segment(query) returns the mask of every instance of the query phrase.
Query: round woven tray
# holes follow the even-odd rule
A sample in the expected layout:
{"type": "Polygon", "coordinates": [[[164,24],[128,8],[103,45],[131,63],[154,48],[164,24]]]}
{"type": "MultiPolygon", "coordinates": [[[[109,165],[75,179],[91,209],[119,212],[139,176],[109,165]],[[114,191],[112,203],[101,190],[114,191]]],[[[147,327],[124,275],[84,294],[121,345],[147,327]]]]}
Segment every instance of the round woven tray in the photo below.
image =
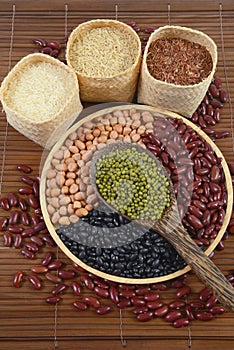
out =
{"type": "MultiPolygon", "coordinates": [[[[43,216],[48,229],[56,243],[65,254],[73,261],[88,271],[103,278],[121,283],[142,284],[161,282],[175,278],[189,271],[190,267],[188,266],[173,273],[158,277],[140,279],[120,277],[108,274],[93,268],[89,266],[75,256],[65,245],[57,234],[56,231],[56,227],[51,222],[50,217],[47,211],[46,192],[46,176],[52,159],[55,152],[63,145],[64,141],[68,138],[69,134],[77,130],[84,123],[119,109],[122,110],[127,110],[133,108],[142,111],[147,111],[156,112],[158,117],[159,116],[163,118],[168,117],[183,119],[183,122],[191,127],[208,142],[217,156],[222,158],[222,165],[225,177],[227,194],[227,205],[225,217],[222,225],[216,237],[205,251],[207,257],[213,251],[220,241],[227,227],[231,217],[233,201],[233,192],[231,176],[226,162],[220,150],[208,136],[198,127],[188,120],[175,113],[163,109],[141,105],[127,104],[129,105],[120,105],[106,108],[93,112],[74,124],[54,146],[48,155],[45,161],[41,172],[40,195],[40,199],[43,216]]],[[[101,108],[99,105],[95,108],[101,108]]]]}

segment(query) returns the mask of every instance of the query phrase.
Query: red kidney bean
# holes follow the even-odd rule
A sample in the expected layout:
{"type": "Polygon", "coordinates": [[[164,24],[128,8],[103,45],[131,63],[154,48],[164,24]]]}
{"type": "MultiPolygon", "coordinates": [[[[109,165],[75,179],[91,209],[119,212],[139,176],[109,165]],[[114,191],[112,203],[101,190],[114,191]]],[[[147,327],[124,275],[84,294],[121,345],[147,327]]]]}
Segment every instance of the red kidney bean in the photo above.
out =
{"type": "Polygon", "coordinates": [[[184,310],[185,310],[186,315],[189,321],[194,320],[195,318],[191,308],[191,306],[187,305],[186,305],[184,310]]]}
{"type": "Polygon", "coordinates": [[[25,186],[20,187],[18,189],[18,193],[22,194],[23,195],[28,195],[33,193],[33,192],[32,188],[25,186]]]}
{"type": "Polygon", "coordinates": [[[59,51],[61,48],[61,46],[59,42],[54,40],[53,41],[49,41],[47,42],[47,46],[48,46],[53,49],[55,49],[59,51]]]}
{"type": "Polygon", "coordinates": [[[73,281],[71,285],[73,292],[74,295],[79,296],[81,292],[81,288],[78,282],[77,281],[73,281]]]}
{"type": "Polygon", "coordinates": [[[38,246],[40,247],[44,245],[43,241],[42,240],[39,236],[31,236],[30,239],[30,241],[34,243],[38,246]]]}
{"type": "Polygon", "coordinates": [[[121,309],[126,308],[131,306],[131,300],[129,299],[123,299],[119,301],[116,305],[117,307],[121,309]]]}
{"type": "Polygon", "coordinates": [[[96,310],[96,312],[97,314],[102,315],[106,314],[112,310],[111,308],[112,307],[108,305],[104,305],[100,307],[96,310]]]}
{"type": "Polygon", "coordinates": [[[73,270],[59,270],[58,275],[61,279],[66,280],[72,279],[76,276],[76,272],[73,270]]]}
{"type": "Polygon", "coordinates": [[[41,284],[41,280],[38,278],[39,277],[33,274],[29,274],[31,275],[28,275],[28,281],[32,284],[33,288],[37,290],[41,289],[42,285],[41,284]]]}
{"type": "Polygon", "coordinates": [[[131,298],[135,296],[136,294],[134,290],[123,290],[119,292],[119,296],[127,298],[131,298]]]}
{"type": "Polygon", "coordinates": [[[50,262],[47,266],[49,270],[55,270],[59,269],[62,265],[63,264],[62,262],[58,260],[53,260],[55,261],[50,262]]]}
{"type": "Polygon", "coordinates": [[[90,296],[83,296],[82,301],[86,304],[90,306],[95,308],[99,308],[101,306],[99,301],[96,297],[90,296]]]}
{"type": "Polygon", "coordinates": [[[87,307],[86,303],[85,303],[77,300],[73,302],[74,307],[80,310],[81,311],[83,311],[87,309],[87,307]]]}
{"type": "Polygon", "coordinates": [[[119,300],[118,292],[115,286],[111,285],[109,290],[110,298],[111,301],[116,304],[120,301],[119,300]]]}
{"type": "Polygon", "coordinates": [[[202,116],[199,116],[198,119],[198,124],[202,127],[200,128],[204,128],[202,129],[206,128],[206,126],[207,126],[205,121],[204,120],[202,116]]]}
{"type": "Polygon", "coordinates": [[[222,87],[222,83],[220,78],[217,76],[215,76],[214,81],[214,83],[218,90],[219,89],[222,87]]]}
{"type": "Polygon", "coordinates": [[[167,313],[169,309],[168,305],[163,305],[163,306],[155,310],[154,315],[158,317],[164,317],[167,313]]]}
{"type": "Polygon", "coordinates": [[[212,295],[206,302],[205,307],[209,309],[213,307],[216,303],[218,299],[214,296],[212,295]]]}
{"type": "Polygon", "coordinates": [[[32,186],[34,182],[34,180],[30,177],[26,175],[22,175],[24,176],[21,176],[21,181],[30,186],[32,186]]]}
{"type": "Polygon", "coordinates": [[[135,286],[134,285],[124,284],[119,284],[118,286],[120,290],[135,290],[135,286]]]}
{"type": "Polygon", "coordinates": [[[61,298],[57,296],[52,296],[54,297],[48,297],[44,300],[49,304],[54,304],[58,303],[61,299],[61,298]]]}
{"type": "Polygon", "coordinates": [[[188,214],[187,217],[188,222],[196,229],[200,229],[203,228],[203,225],[201,221],[194,215],[192,215],[188,214]]]}
{"type": "Polygon", "coordinates": [[[33,189],[33,192],[35,197],[38,198],[39,196],[39,185],[38,181],[33,181],[33,187],[32,185],[33,189]]]}
{"type": "Polygon", "coordinates": [[[99,279],[96,278],[93,280],[94,284],[95,284],[99,287],[105,289],[109,289],[109,287],[107,283],[99,279]]]}
{"type": "Polygon", "coordinates": [[[21,269],[20,271],[17,271],[14,276],[13,281],[13,286],[17,288],[21,287],[23,281],[24,273],[21,269]]]}
{"type": "Polygon", "coordinates": [[[220,241],[218,245],[216,247],[217,250],[220,251],[224,250],[224,242],[222,241],[220,241]]]}
{"type": "Polygon", "coordinates": [[[43,221],[42,221],[38,223],[34,226],[34,231],[37,232],[39,232],[46,228],[45,222],[43,221]]]}
{"type": "Polygon", "coordinates": [[[224,204],[222,201],[218,200],[211,202],[207,204],[207,208],[212,209],[218,209],[218,208],[223,206],[224,204]]]}
{"type": "Polygon", "coordinates": [[[160,296],[159,293],[155,292],[150,292],[152,293],[145,294],[144,299],[147,301],[154,301],[158,300],[160,296]]]}
{"type": "Polygon", "coordinates": [[[220,120],[220,110],[221,109],[217,108],[214,110],[214,114],[213,117],[216,122],[219,122],[220,120]]]}
{"type": "Polygon", "coordinates": [[[23,230],[22,231],[22,237],[30,237],[35,234],[35,230],[32,228],[28,228],[23,230]]]}
{"type": "Polygon", "coordinates": [[[29,226],[30,225],[29,216],[27,212],[20,212],[20,219],[21,223],[25,226],[29,226]]]}
{"type": "Polygon", "coordinates": [[[139,307],[133,310],[134,315],[135,314],[140,314],[144,313],[148,311],[148,308],[146,307],[139,307]]]}
{"type": "Polygon", "coordinates": [[[214,315],[219,315],[223,313],[225,312],[223,311],[225,311],[223,307],[219,306],[213,306],[209,311],[214,315]]]}
{"type": "Polygon", "coordinates": [[[142,288],[137,288],[135,291],[136,295],[143,295],[147,294],[152,290],[148,287],[140,287],[142,288]]]}
{"type": "Polygon", "coordinates": [[[39,206],[40,205],[38,201],[34,195],[33,194],[29,194],[28,198],[28,202],[29,206],[35,209],[37,209],[39,206]]]}
{"type": "Polygon", "coordinates": [[[22,243],[22,235],[18,234],[16,234],[14,238],[14,246],[16,249],[20,248],[20,247],[22,243]]]}
{"type": "MultiPolygon", "coordinates": [[[[156,284],[152,284],[151,287],[152,289],[157,290],[164,291],[168,289],[167,285],[164,283],[154,283],[156,284]]],[[[145,294],[147,294],[146,292],[145,294]]]]}
{"type": "Polygon", "coordinates": [[[190,307],[194,309],[203,309],[205,305],[204,304],[203,302],[199,301],[192,301],[190,302],[189,303],[190,307]]]}
{"type": "Polygon", "coordinates": [[[3,210],[8,211],[10,210],[10,205],[8,199],[9,198],[1,198],[0,200],[0,204],[3,210]]]}
{"type": "Polygon", "coordinates": [[[53,283],[56,283],[57,284],[62,282],[62,279],[59,277],[49,272],[48,271],[45,275],[46,278],[53,283]]]}
{"type": "Polygon", "coordinates": [[[215,133],[215,137],[216,139],[220,139],[225,138],[230,136],[230,132],[226,130],[222,130],[224,131],[216,131],[215,133]]]}
{"type": "Polygon", "coordinates": [[[0,218],[0,231],[2,231],[7,227],[8,223],[8,218],[7,217],[4,217],[0,218]]]}
{"type": "Polygon", "coordinates": [[[67,289],[67,285],[63,283],[59,284],[55,287],[53,288],[51,293],[53,294],[51,295],[57,296],[57,295],[62,293],[63,292],[67,289]]]}
{"type": "Polygon", "coordinates": [[[216,86],[215,84],[211,83],[209,87],[209,90],[214,98],[219,97],[219,91],[216,86]]]}
{"type": "MultiPolygon", "coordinates": [[[[38,208],[34,210],[35,214],[39,215],[43,215],[42,214],[41,208],[38,208]]],[[[40,218],[43,219],[43,218],[44,217],[40,218]]]]}
{"type": "Polygon", "coordinates": [[[33,226],[36,226],[40,221],[39,217],[37,215],[33,214],[31,215],[31,219],[33,226]]]}
{"type": "Polygon", "coordinates": [[[48,266],[52,260],[53,258],[53,253],[51,252],[47,252],[43,258],[42,259],[40,263],[42,266],[48,266]]]}
{"type": "Polygon", "coordinates": [[[165,321],[169,322],[173,322],[182,317],[182,313],[178,310],[173,310],[175,311],[170,311],[165,317],[165,321]]]}
{"type": "Polygon", "coordinates": [[[134,297],[131,298],[131,301],[132,305],[136,306],[141,307],[146,305],[146,301],[142,298],[134,296],[134,297]]]}
{"type": "Polygon", "coordinates": [[[180,299],[181,298],[182,298],[187,295],[190,294],[191,290],[191,288],[187,285],[184,286],[177,291],[176,296],[176,297],[180,299]]]}
{"type": "Polygon", "coordinates": [[[51,247],[55,246],[55,242],[53,240],[51,236],[43,234],[41,234],[42,231],[40,232],[41,236],[42,240],[50,247],[51,247]]]}
{"type": "Polygon", "coordinates": [[[109,291],[107,289],[103,289],[97,286],[95,286],[94,290],[95,294],[101,297],[102,298],[109,298],[109,291]]]}
{"type": "Polygon", "coordinates": [[[138,321],[145,322],[149,321],[149,320],[153,319],[153,312],[148,311],[148,312],[138,314],[137,317],[138,321]]]}
{"type": "Polygon", "coordinates": [[[45,266],[37,265],[35,266],[33,266],[31,267],[31,271],[37,274],[43,274],[47,272],[48,270],[49,269],[45,266]]]}
{"type": "Polygon", "coordinates": [[[8,231],[14,234],[18,234],[23,232],[23,227],[17,226],[9,226],[8,229],[8,231]]]}
{"type": "Polygon", "coordinates": [[[213,117],[214,113],[214,109],[213,109],[212,105],[208,104],[206,107],[206,111],[209,116],[213,117]]]}
{"type": "Polygon", "coordinates": [[[173,327],[175,328],[179,328],[184,327],[189,325],[189,320],[186,318],[180,318],[176,320],[173,322],[173,327]]]}
{"type": "Polygon", "coordinates": [[[222,103],[225,103],[227,100],[227,95],[225,90],[220,90],[219,93],[219,97],[222,103]]]}
{"type": "Polygon", "coordinates": [[[193,200],[193,203],[195,206],[196,207],[202,211],[205,211],[206,210],[206,206],[202,201],[198,200],[194,199],[196,200],[193,200]]]}
{"type": "Polygon", "coordinates": [[[85,285],[88,289],[93,290],[94,288],[94,284],[91,278],[87,275],[82,275],[81,277],[80,275],[80,280],[84,286],[85,285]]]}
{"type": "Polygon", "coordinates": [[[182,280],[174,280],[176,281],[172,281],[171,286],[171,287],[176,288],[180,288],[184,286],[184,284],[182,280]]]}
{"type": "Polygon", "coordinates": [[[221,102],[214,98],[214,99],[211,100],[210,103],[214,108],[222,108],[223,106],[223,104],[221,102]]]}
{"type": "Polygon", "coordinates": [[[47,46],[46,46],[42,48],[41,53],[50,55],[51,51],[52,53],[52,48],[51,48],[47,46]]]}
{"type": "Polygon", "coordinates": [[[31,172],[32,170],[29,166],[21,164],[17,165],[17,168],[18,170],[23,172],[27,174],[31,172]]]}
{"type": "Polygon", "coordinates": [[[5,232],[3,236],[3,241],[4,239],[3,243],[5,247],[11,247],[12,243],[12,237],[10,233],[9,232],[5,232]]]}
{"type": "Polygon", "coordinates": [[[229,282],[234,282],[234,275],[232,274],[228,274],[226,277],[229,282]]]}
{"type": "Polygon", "coordinates": [[[59,53],[59,51],[55,49],[53,50],[48,54],[53,57],[57,57],[59,53]]]}
{"type": "Polygon", "coordinates": [[[220,170],[218,166],[217,165],[213,165],[210,172],[210,177],[212,182],[214,183],[219,182],[220,178],[220,170]]]}
{"type": "Polygon", "coordinates": [[[25,248],[35,253],[38,252],[39,248],[35,243],[31,242],[26,242],[24,246],[25,248]]]}
{"type": "Polygon", "coordinates": [[[158,301],[148,301],[146,305],[148,308],[149,309],[153,309],[153,310],[161,308],[163,306],[163,302],[160,300],[156,300],[158,301]]]}
{"type": "Polygon", "coordinates": [[[207,321],[211,320],[214,316],[211,312],[202,311],[200,312],[196,312],[195,316],[196,318],[197,319],[201,321],[207,321]]]}
{"type": "Polygon", "coordinates": [[[40,38],[35,38],[34,40],[33,38],[33,43],[41,47],[43,47],[47,46],[47,42],[44,40],[40,38]]]}
{"type": "Polygon", "coordinates": [[[21,210],[25,212],[27,211],[28,207],[27,203],[24,199],[20,197],[18,200],[19,205],[21,210]]]}
{"type": "Polygon", "coordinates": [[[8,200],[10,207],[14,207],[18,206],[18,197],[15,193],[11,192],[9,193],[8,194],[8,200]]]}
{"type": "Polygon", "coordinates": [[[21,251],[22,255],[23,255],[29,259],[34,259],[35,256],[33,252],[28,250],[29,249],[23,248],[21,251]]]}
{"type": "Polygon", "coordinates": [[[195,206],[191,205],[189,208],[189,210],[191,214],[196,216],[197,218],[201,218],[205,215],[204,214],[200,209],[195,206]]]}
{"type": "Polygon", "coordinates": [[[203,215],[203,217],[202,222],[204,226],[208,226],[210,224],[211,220],[211,214],[209,210],[206,210],[203,215]]]}
{"type": "Polygon", "coordinates": [[[206,287],[202,289],[199,294],[199,299],[202,301],[207,301],[212,294],[212,292],[206,287]]]}

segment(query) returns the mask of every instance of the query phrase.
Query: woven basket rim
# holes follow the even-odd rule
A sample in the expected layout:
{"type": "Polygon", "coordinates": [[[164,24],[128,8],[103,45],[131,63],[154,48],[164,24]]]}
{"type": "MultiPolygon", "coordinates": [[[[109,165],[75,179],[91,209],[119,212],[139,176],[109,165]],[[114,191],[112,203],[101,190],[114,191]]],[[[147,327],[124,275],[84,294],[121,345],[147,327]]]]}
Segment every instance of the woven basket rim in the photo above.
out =
{"type": "Polygon", "coordinates": [[[48,55],[40,53],[33,53],[23,57],[12,69],[4,79],[1,85],[0,90],[0,99],[3,105],[4,109],[6,109],[12,113],[19,115],[19,113],[10,107],[8,105],[4,100],[4,96],[8,88],[8,85],[14,75],[20,74],[21,66],[26,66],[33,59],[35,59],[34,62],[47,62],[56,65],[62,69],[65,70],[71,74],[71,77],[74,81],[74,86],[77,88],[72,90],[65,102],[62,108],[56,112],[53,116],[47,119],[42,121],[34,120],[28,118],[24,115],[20,114],[20,119],[24,122],[29,122],[35,125],[42,125],[50,122],[54,120],[63,114],[66,106],[70,103],[77,93],[79,97],[79,86],[77,77],[74,71],[69,67],[63,63],[56,59],[48,55]]]}
{"type": "MultiPolygon", "coordinates": [[[[205,82],[209,80],[210,76],[213,76],[215,72],[217,63],[218,56],[217,53],[217,47],[213,39],[206,34],[201,31],[195,30],[191,28],[187,27],[181,26],[166,25],[158,28],[152,33],[151,34],[149,38],[146,46],[145,49],[142,62],[142,69],[144,68],[145,72],[147,76],[151,81],[155,81],[162,84],[162,86],[168,86],[175,87],[179,89],[184,89],[198,87],[204,83],[205,82]],[[177,85],[172,83],[168,83],[164,81],[159,80],[153,77],[149,72],[148,67],[146,61],[148,50],[149,47],[155,34],[159,33],[164,30],[168,30],[166,29],[177,29],[187,33],[196,34],[207,39],[214,48],[214,60],[212,56],[212,54],[211,56],[213,65],[210,74],[204,79],[198,83],[197,84],[189,85],[177,85]]],[[[207,47],[206,46],[207,51],[211,54],[207,47]]]]}
{"type": "Polygon", "coordinates": [[[70,35],[67,43],[66,52],[66,60],[68,64],[68,66],[72,68],[78,76],[85,78],[87,78],[94,81],[108,81],[114,78],[120,77],[124,75],[125,75],[135,69],[138,65],[142,55],[141,46],[141,42],[139,37],[135,31],[128,25],[126,23],[111,19],[94,19],[80,24],[74,29],[70,35]],[[120,27],[118,28],[123,28],[129,31],[132,35],[136,41],[137,45],[137,51],[138,51],[133,64],[127,69],[121,72],[116,74],[109,77],[97,77],[91,76],[81,73],[74,68],[70,62],[69,51],[72,46],[72,45],[78,31],[88,25],[92,24],[96,25],[92,28],[98,27],[99,23],[106,24],[106,26],[109,26],[114,25],[120,27]]]}

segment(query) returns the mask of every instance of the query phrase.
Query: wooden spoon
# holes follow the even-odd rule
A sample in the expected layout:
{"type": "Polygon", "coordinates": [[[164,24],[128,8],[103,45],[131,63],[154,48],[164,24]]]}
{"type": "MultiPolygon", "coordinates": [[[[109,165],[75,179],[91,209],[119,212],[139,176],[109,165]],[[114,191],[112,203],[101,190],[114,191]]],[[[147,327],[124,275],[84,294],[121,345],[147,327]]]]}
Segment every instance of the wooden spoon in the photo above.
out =
{"type": "MultiPolygon", "coordinates": [[[[113,210],[119,213],[115,208],[105,201],[99,192],[96,182],[96,165],[100,157],[108,154],[113,151],[126,150],[134,147],[139,152],[144,152],[154,159],[160,171],[167,176],[170,182],[171,204],[169,208],[165,210],[162,219],[156,221],[134,220],[138,223],[157,232],[162,235],[165,239],[169,241],[179,254],[194,271],[197,276],[205,285],[211,289],[218,299],[225,307],[231,311],[234,311],[234,289],[231,284],[217,267],[196,244],[191,238],[187,231],[182,225],[177,206],[177,203],[173,188],[169,177],[162,164],[147,150],[137,144],[119,142],[115,142],[96,152],[92,158],[90,172],[91,183],[100,201],[113,210]]],[[[131,220],[131,217],[124,216],[131,220]]]]}

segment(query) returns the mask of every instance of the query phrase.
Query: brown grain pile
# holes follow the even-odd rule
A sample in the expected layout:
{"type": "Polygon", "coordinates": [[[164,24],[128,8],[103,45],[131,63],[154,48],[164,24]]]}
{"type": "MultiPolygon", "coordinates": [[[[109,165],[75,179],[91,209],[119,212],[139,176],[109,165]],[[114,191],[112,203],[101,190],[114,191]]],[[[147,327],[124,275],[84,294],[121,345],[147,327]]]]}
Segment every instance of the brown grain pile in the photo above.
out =
{"type": "Polygon", "coordinates": [[[197,43],[194,43],[184,39],[178,38],[161,38],[163,39],[158,39],[152,42],[149,47],[146,61],[149,72],[155,79],[177,85],[192,85],[197,84],[209,76],[213,65],[211,56],[205,47],[197,43]]]}

